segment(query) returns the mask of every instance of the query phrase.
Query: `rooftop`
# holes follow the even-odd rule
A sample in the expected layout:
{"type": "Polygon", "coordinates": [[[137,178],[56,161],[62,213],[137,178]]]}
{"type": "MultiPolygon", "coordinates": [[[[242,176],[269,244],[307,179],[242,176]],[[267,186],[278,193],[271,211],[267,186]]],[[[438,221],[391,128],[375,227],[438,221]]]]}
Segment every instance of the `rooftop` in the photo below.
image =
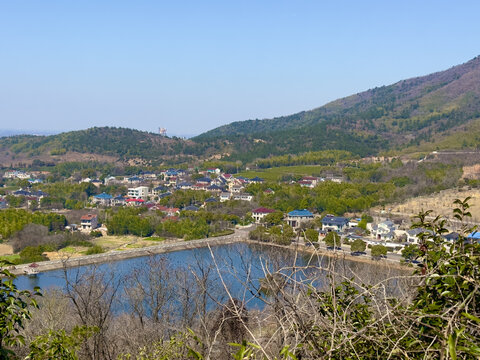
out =
{"type": "Polygon", "coordinates": [[[105,200],[112,199],[112,195],[107,194],[107,193],[104,192],[98,195],[93,196],[98,199],[103,199],[105,200]]]}
{"type": "Polygon", "coordinates": [[[341,225],[347,224],[349,221],[347,218],[334,216],[330,215],[326,215],[322,220],[322,224],[326,224],[341,225]]]}
{"type": "Polygon", "coordinates": [[[262,207],[252,210],[252,213],[271,213],[275,212],[275,210],[263,207],[262,207]]]}
{"type": "Polygon", "coordinates": [[[301,217],[311,217],[315,216],[309,211],[305,209],[301,210],[294,210],[288,213],[288,216],[301,217]]]}

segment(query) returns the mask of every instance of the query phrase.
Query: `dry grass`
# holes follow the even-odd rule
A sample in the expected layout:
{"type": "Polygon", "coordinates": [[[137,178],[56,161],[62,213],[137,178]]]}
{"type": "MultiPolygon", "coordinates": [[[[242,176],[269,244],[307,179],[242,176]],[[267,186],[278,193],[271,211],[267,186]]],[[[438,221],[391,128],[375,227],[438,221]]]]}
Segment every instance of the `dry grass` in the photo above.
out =
{"type": "Polygon", "coordinates": [[[472,198],[469,202],[471,206],[470,210],[473,222],[480,222],[480,190],[472,189],[449,189],[431,195],[418,197],[410,199],[403,203],[388,206],[387,209],[391,209],[391,214],[397,214],[411,216],[415,215],[422,211],[433,210],[434,215],[443,215],[451,218],[452,213],[453,203],[455,199],[459,199],[464,200],[467,196],[472,198]]]}
{"type": "Polygon", "coordinates": [[[13,249],[11,245],[5,244],[0,244],[0,256],[10,255],[13,254],[13,249]]]}
{"type": "Polygon", "coordinates": [[[140,248],[159,244],[158,239],[154,240],[149,240],[149,238],[143,238],[130,235],[122,236],[113,236],[107,235],[93,240],[93,243],[100,246],[106,250],[106,251],[115,250],[126,248],[140,248]]]}
{"type": "MultiPolygon", "coordinates": [[[[101,246],[106,252],[113,251],[141,248],[154,245],[159,245],[159,239],[154,237],[152,241],[148,238],[143,238],[129,235],[127,236],[105,236],[92,240],[93,244],[101,246]]],[[[52,252],[47,252],[43,253],[51,260],[55,260],[83,256],[88,249],[87,247],[73,246],[69,246],[58,251],[52,252]]]]}

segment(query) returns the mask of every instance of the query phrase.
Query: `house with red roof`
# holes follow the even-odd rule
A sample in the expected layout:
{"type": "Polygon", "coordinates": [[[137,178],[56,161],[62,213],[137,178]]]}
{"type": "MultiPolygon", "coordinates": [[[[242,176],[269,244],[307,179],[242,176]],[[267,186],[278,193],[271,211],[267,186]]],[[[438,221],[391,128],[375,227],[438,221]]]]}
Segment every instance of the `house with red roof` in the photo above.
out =
{"type": "Polygon", "coordinates": [[[304,187],[313,188],[315,186],[312,181],[306,180],[300,180],[299,182],[298,180],[298,184],[302,187],[304,187]]]}
{"type": "Polygon", "coordinates": [[[145,202],[145,200],[141,199],[131,198],[124,199],[127,206],[140,206],[144,204],[145,202]]]}
{"type": "Polygon", "coordinates": [[[166,216],[170,217],[174,216],[179,215],[180,211],[180,209],[178,208],[172,208],[161,205],[157,205],[156,208],[156,210],[158,210],[166,214],[166,216]]]}
{"type": "Polygon", "coordinates": [[[93,214],[86,214],[81,217],[80,229],[83,231],[91,231],[97,228],[98,226],[98,220],[97,215],[93,214]]]}
{"type": "Polygon", "coordinates": [[[252,210],[252,216],[255,221],[255,223],[260,223],[263,218],[269,214],[275,212],[275,210],[263,207],[262,207],[252,210]]]}

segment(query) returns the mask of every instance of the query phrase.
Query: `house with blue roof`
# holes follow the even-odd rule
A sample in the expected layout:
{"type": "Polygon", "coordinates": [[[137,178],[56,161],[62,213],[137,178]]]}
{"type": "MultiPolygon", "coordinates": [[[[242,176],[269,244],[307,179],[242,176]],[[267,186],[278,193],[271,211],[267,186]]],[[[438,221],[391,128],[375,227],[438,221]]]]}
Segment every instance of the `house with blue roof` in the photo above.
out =
{"type": "Polygon", "coordinates": [[[200,209],[199,208],[193,205],[190,205],[185,207],[181,210],[186,211],[192,211],[196,212],[200,209]]]}
{"type": "Polygon", "coordinates": [[[252,183],[263,183],[264,181],[265,180],[257,176],[249,180],[252,183]]]}
{"type": "Polygon", "coordinates": [[[208,185],[210,184],[212,180],[210,178],[206,177],[203,177],[198,179],[197,178],[196,182],[202,184],[208,185]]]}
{"type": "Polygon", "coordinates": [[[138,183],[142,182],[142,179],[140,177],[136,176],[132,176],[127,179],[127,182],[130,184],[140,184],[138,183]]]}
{"type": "Polygon", "coordinates": [[[153,187],[152,194],[154,196],[158,196],[163,193],[167,191],[168,189],[167,187],[160,185],[154,188],[153,187]]]}
{"type": "Polygon", "coordinates": [[[322,230],[325,231],[332,231],[341,232],[348,227],[349,221],[347,218],[330,215],[326,215],[322,220],[322,230]]]}
{"type": "Polygon", "coordinates": [[[16,191],[15,191],[11,194],[14,196],[31,196],[31,193],[28,191],[21,189],[16,191]]]}
{"type": "Polygon", "coordinates": [[[214,185],[211,185],[207,187],[207,191],[213,192],[216,193],[220,193],[224,191],[224,188],[221,187],[217,185],[213,184],[214,185]]]}
{"type": "Polygon", "coordinates": [[[126,200],[123,196],[119,195],[115,197],[111,200],[111,205],[116,206],[124,206],[126,204],[126,200]]]}
{"type": "Polygon", "coordinates": [[[288,213],[287,216],[286,220],[288,224],[294,228],[298,228],[303,223],[314,219],[314,214],[309,211],[305,209],[301,210],[294,210],[288,213]]]}
{"type": "Polygon", "coordinates": [[[178,189],[186,190],[191,189],[193,188],[193,184],[189,182],[180,182],[182,183],[178,183],[177,186],[178,189]]]}
{"type": "Polygon", "coordinates": [[[165,180],[166,180],[171,177],[177,177],[178,175],[178,171],[175,169],[168,169],[165,173],[164,171],[164,176],[165,180]]]}
{"type": "Polygon", "coordinates": [[[113,198],[113,196],[104,192],[100,194],[93,196],[92,203],[103,206],[110,206],[113,198]]]}

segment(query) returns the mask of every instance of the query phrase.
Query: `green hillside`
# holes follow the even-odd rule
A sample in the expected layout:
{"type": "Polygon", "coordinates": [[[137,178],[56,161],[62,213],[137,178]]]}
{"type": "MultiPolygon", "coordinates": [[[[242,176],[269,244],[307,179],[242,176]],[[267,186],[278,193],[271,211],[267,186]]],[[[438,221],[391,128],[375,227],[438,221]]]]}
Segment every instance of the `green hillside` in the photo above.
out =
{"type": "Polygon", "coordinates": [[[300,153],[313,150],[334,149],[346,150],[362,156],[389,150],[399,151],[407,148],[411,149],[424,144],[433,144],[448,138],[449,146],[462,147],[475,145],[475,141],[451,140],[456,132],[470,133],[470,124],[480,117],[480,57],[476,57],[467,63],[453,67],[445,71],[434,73],[426,76],[400,81],[392,85],[380,87],[337,100],[316,109],[278,118],[263,120],[251,120],[232,123],[209,131],[193,139],[197,143],[228,142],[233,157],[248,160],[258,157],[291,153],[300,153]]]}
{"type": "Polygon", "coordinates": [[[121,161],[126,161],[130,159],[140,159],[150,162],[158,163],[171,159],[181,161],[193,156],[198,153],[204,153],[202,146],[190,141],[177,138],[163,137],[157,134],[124,128],[106,127],[97,127],[84,130],[67,132],[56,135],[46,136],[39,136],[23,135],[0,138],[0,150],[4,153],[9,153],[26,156],[30,158],[50,156],[60,157],[65,156],[72,152],[105,155],[121,161]]]}
{"type": "Polygon", "coordinates": [[[480,143],[480,56],[468,62],[437,73],[401,81],[391,85],[373,89],[334,101],[319,108],[269,120],[251,120],[225,125],[207,132],[190,140],[164,137],[157,134],[124,128],[100,127],[48,136],[16,136],[0,138],[0,165],[9,166],[34,159],[62,161],[83,161],[86,157],[74,158],[80,154],[92,154],[110,158],[94,159],[100,161],[142,162],[152,164],[190,162],[205,159],[251,162],[257,159],[327,150],[343,150],[354,156],[363,156],[390,153],[429,151],[437,149],[477,148],[480,143]]]}

